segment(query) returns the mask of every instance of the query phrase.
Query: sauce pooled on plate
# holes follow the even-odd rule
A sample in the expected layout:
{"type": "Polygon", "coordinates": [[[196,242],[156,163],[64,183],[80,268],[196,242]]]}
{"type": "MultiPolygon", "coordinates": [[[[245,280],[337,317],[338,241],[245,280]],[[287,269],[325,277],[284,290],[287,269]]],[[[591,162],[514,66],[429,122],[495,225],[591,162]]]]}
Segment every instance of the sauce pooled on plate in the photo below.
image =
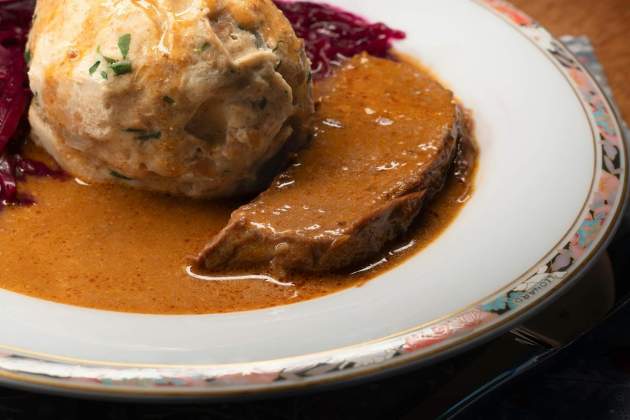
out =
{"type": "MultiPolygon", "coordinates": [[[[281,282],[273,282],[264,278],[230,281],[204,281],[190,276],[186,271],[188,257],[225,226],[233,210],[243,203],[233,202],[206,202],[175,198],[113,185],[82,185],[78,182],[30,178],[25,184],[26,189],[38,199],[33,207],[5,209],[0,216],[0,287],[39,298],[93,308],[141,313],[180,314],[218,313],[256,309],[297,302],[322,296],[362,284],[383,270],[391,268],[434,240],[456,216],[470,194],[471,173],[467,173],[464,183],[450,175],[443,191],[429,204],[406,236],[390,246],[380,257],[351,273],[324,275],[292,275],[281,282]]],[[[354,86],[358,91],[383,91],[387,81],[358,78],[354,86]]],[[[48,156],[30,144],[25,153],[27,157],[46,160],[48,156]]],[[[369,135],[342,127],[333,132],[360,139],[369,135]]],[[[364,116],[366,109],[347,109],[348,118],[364,116]]],[[[396,144],[397,126],[393,124],[378,129],[391,130],[392,144],[396,144]]],[[[344,104],[323,104],[321,110],[344,104]]],[[[329,116],[317,113],[315,118],[322,120],[329,116]]],[[[469,159],[461,167],[474,165],[469,159]]],[[[472,150],[467,142],[463,147],[472,150]]]]}

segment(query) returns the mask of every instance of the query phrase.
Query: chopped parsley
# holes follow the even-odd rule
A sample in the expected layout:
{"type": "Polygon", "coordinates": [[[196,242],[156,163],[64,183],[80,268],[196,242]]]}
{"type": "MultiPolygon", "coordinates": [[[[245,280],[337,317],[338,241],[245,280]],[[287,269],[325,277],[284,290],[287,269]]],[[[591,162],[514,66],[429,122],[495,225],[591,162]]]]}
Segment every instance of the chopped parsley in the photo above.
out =
{"type": "Polygon", "coordinates": [[[135,134],[134,138],[143,141],[155,139],[161,139],[161,131],[157,130],[151,131],[142,129],[134,128],[128,128],[123,131],[135,134]]]}
{"type": "Polygon", "coordinates": [[[123,61],[119,61],[112,63],[110,67],[117,76],[126,74],[132,72],[132,67],[131,62],[125,60],[123,61]]]}
{"type": "Polygon", "coordinates": [[[175,100],[169,96],[163,96],[162,99],[164,102],[170,105],[171,105],[175,104],[175,100]]]}
{"type": "Polygon", "coordinates": [[[123,59],[126,60],[129,52],[129,50],[131,39],[131,34],[128,33],[123,35],[118,39],[118,46],[122,55],[123,59]]]}
{"type": "Polygon", "coordinates": [[[110,174],[112,177],[128,181],[132,181],[133,179],[126,176],[120,173],[113,170],[110,170],[110,174]]]}
{"type": "Polygon", "coordinates": [[[196,49],[197,52],[200,53],[204,52],[205,51],[210,48],[211,44],[207,41],[206,41],[197,48],[196,49]]]}
{"type": "Polygon", "coordinates": [[[29,65],[32,58],[31,52],[30,49],[26,49],[24,53],[24,59],[26,64],[29,65]]]}
{"type": "Polygon", "coordinates": [[[102,61],[98,60],[89,68],[89,74],[92,75],[95,73],[99,66],[100,66],[101,62],[102,61]]]}
{"type": "MultiPolygon", "coordinates": [[[[102,57],[102,59],[108,63],[108,68],[100,72],[101,77],[106,80],[108,79],[108,69],[111,69],[114,74],[118,76],[131,73],[133,69],[131,63],[128,59],[129,50],[131,41],[131,34],[127,33],[119,37],[117,44],[122,56],[121,61],[104,55],[101,51],[100,46],[97,49],[97,54],[102,57]]],[[[90,75],[94,74],[101,64],[101,60],[99,59],[90,67],[89,71],[90,75]]]]}
{"type": "Polygon", "coordinates": [[[139,134],[136,138],[137,139],[143,141],[154,139],[160,139],[161,137],[161,132],[159,131],[154,131],[150,132],[147,132],[143,134],[139,134]]]}
{"type": "Polygon", "coordinates": [[[110,57],[104,55],[101,51],[100,47],[101,46],[97,47],[97,54],[103,57],[104,60],[111,64],[116,62],[116,60],[110,57]]]}
{"type": "Polygon", "coordinates": [[[143,129],[133,128],[128,128],[124,130],[125,132],[134,133],[143,133],[147,131],[143,129]]]}

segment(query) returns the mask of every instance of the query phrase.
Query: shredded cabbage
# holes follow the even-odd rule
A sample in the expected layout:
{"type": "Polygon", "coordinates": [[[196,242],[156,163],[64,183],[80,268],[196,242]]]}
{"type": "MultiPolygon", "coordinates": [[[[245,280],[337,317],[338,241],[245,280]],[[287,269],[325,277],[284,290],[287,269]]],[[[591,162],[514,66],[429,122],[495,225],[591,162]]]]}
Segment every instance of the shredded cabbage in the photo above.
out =
{"type": "Polygon", "coordinates": [[[7,205],[29,205],[35,202],[29,195],[19,193],[18,184],[26,175],[62,177],[63,171],[52,169],[43,163],[23,158],[20,154],[20,149],[26,136],[28,129],[25,115],[31,96],[26,75],[28,54],[24,51],[34,8],[34,0],[0,0],[0,209],[7,205]]]}
{"type": "Polygon", "coordinates": [[[312,63],[313,77],[317,79],[329,76],[334,66],[344,59],[351,57],[362,52],[366,52],[373,56],[385,58],[390,57],[390,50],[392,46],[392,41],[404,39],[406,34],[401,31],[392,29],[382,23],[371,23],[358,16],[330,5],[319,3],[296,1],[274,0],[275,4],[283,12],[290,22],[298,36],[304,39],[306,51],[312,63]]]}

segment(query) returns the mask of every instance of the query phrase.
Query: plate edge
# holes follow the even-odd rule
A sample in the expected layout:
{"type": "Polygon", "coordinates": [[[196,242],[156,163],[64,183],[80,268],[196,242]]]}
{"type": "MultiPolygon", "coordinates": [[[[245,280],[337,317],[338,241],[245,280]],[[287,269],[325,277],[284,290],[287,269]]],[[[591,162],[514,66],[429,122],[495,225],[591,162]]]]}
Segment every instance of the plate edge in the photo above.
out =
{"type": "MultiPolygon", "coordinates": [[[[377,371],[395,367],[393,361],[399,361],[405,364],[427,360],[433,355],[465,345],[475,339],[497,331],[519,316],[530,306],[540,306],[558,290],[574,280],[602,249],[620,221],[619,215],[628,204],[628,151],[619,119],[609,101],[588,71],[581,66],[575,57],[534,20],[508,3],[501,0],[472,0],[477,4],[489,9],[517,28],[547,53],[551,54],[564,69],[563,73],[569,76],[572,86],[581,90],[581,103],[593,106],[589,121],[607,147],[618,147],[618,166],[602,146],[596,179],[600,184],[589,200],[591,208],[595,200],[615,196],[614,204],[603,200],[609,209],[589,208],[590,217],[583,220],[578,230],[546,265],[546,270],[539,271],[516,287],[506,289],[474,308],[468,308],[447,319],[396,336],[344,349],[353,355],[341,357],[334,355],[339,349],[317,354],[321,362],[297,363],[287,370],[285,360],[241,364],[232,369],[221,366],[189,367],[135,367],[110,364],[106,367],[86,360],[60,360],[53,356],[49,358],[24,351],[0,351],[0,377],[8,380],[78,391],[126,395],[133,393],[172,396],[196,394],[219,395],[254,392],[258,389],[276,388],[280,390],[342,379],[373,374],[377,371]],[[608,185],[614,182],[608,175],[618,176],[618,186],[608,185]],[[286,367],[279,370],[275,363],[286,367]],[[605,111],[596,116],[595,111],[605,111]]],[[[304,355],[294,359],[309,359],[314,355],[304,355]]]]}

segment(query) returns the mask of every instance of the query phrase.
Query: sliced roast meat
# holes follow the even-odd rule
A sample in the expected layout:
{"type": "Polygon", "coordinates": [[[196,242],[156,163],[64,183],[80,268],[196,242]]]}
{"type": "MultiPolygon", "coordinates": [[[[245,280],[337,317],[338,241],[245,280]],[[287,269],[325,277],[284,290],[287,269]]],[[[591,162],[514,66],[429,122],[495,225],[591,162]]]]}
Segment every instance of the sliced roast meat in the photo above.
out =
{"type": "Polygon", "coordinates": [[[318,83],[317,92],[319,103],[311,146],[299,153],[294,164],[276,178],[271,187],[252,202],[236,210],[227,227],[212,240],[198,257],[200,264],[211,271],[250,269],[277,274],[295,271],[308,272],[328,272],[355,266],[377,255],[387,243],[406,231],[425,203],[442,187],[455,154],[457,141],[464,131],[463,115],[450,92],[413,65],[361,55],[350,60],[331,79],[318,83]]]}

